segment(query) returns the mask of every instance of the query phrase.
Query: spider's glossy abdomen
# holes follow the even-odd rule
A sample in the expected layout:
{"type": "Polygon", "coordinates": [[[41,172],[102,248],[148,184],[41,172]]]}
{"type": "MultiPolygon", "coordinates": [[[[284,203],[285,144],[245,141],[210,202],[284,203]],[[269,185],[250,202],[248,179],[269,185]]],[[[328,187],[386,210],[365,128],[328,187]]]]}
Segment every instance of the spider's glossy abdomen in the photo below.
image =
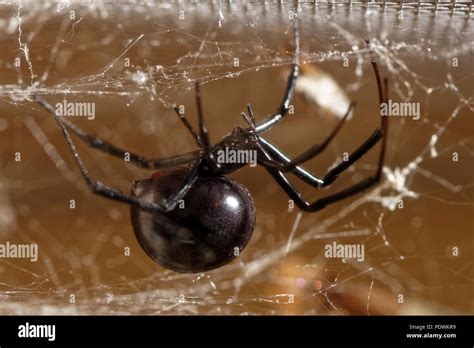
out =
{"type": "MultiPolygon", "coordinates": [[[[192,273],[205,271],[217,268],[229,262],[239,255],[250,239],[254,229],[256,216],[254,202],[248,190],[242,185],[225,177],[199,177],[193,185],[181,203],[173,210],[167,213],[150,213],[132,205],[131,211],[133,228],[140,244],[151,258],[163,266],[174,271],[192,273]]],[[[186,171],[181,169],[173,171],[159,172],[151,178],[146,180],[135,182],[132,192],[135,196],[158,202],[178,191],[181,187],[186,171]]]]}

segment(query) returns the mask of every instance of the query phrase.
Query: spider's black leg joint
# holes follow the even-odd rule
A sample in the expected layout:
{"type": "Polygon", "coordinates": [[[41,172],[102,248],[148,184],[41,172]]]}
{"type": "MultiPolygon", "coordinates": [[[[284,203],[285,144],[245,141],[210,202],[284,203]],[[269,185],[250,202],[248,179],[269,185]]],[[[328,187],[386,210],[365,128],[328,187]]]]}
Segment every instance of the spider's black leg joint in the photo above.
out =
{"type": "MultiPolygon", "coordinates": [[[[268,167],[264,167],[267,171],[275,180],[286,193],[295,203],[301,210],[306,211],[311,211],[311,205],[301,197],[301,195],[292,185],[286,177],[284,173],[281,172],[274,168],[268,167]]],[[[270,155],[262,148],[260,148],[259,155],[261,161],[267,160],[271,160],[270,155]]],[[[322,209],[322,207],[318,209],[316,210],[322,209]]]]}
{"type": "Polygon", "coordinates": [[[379,128],[373,132],[365,142],[354,151],[350,154],[347,160],[342,162],[327,173],[323,179],[323,188],[333,183],[337,179],[339,175],[357,161],[364,155],[382,138],[383,134],[382,130],[379,128]]]}
{"type": "Polygon", "coordinates": [[[294,25],[294,54],[292,67],[289,77],[288,75],[287,83],[283,97],[280,105],[275,113],[264,120],[256,126],[256,130],[258,133],[262,133],[270,129],[277,123],[287,115],[295,92],[296,82],[299,75],[299,62],[300,48],[299,33],[298,22],[299,21],[295,20],[294,25]]]}
{"type": "Polygon", "coordinates": [[[295,87],[297,78],[299,74],[299,67],[294,63],[290,74],[288,79],[286,88],[282,103],[277,112],[256,126],[256,130],[258,133],[262,133],[270,129],[277,123],[286,116],[289,110],[291,101],[292,101],[295,91],[295,87]]]}
{"type": "Polygon", "coordinates": [[[199,83],[196,81],[195,87],[196,95],[196,100],[199,122],[199,137],[201,141],[205,157],[208,165],[210,165],[212,170],[216,170],[220,168],[220,165],[216,161],[213,155],[208,131],[205,125],[202,107],[200,87],[199,83]]]}
{"type": "Polygon", "coordinates": [[[277,161],[272,160],[268,161],[263,161],[261,165],[272,167],[278,169],[279,171],[286,172],[293,170],[297,166],[317,156],[327,148],[327,147],[339,132],[355,105],[355,102],[351,102],[351,103],[343,118],[339,122],[338,124],[322,143],[314,145],[309,149],[303,153],[292,160],[284,163],[277,161]]]}
{"type": "MultiPolygon", "coordinates": [[[[262,156],[259,160],[259,164],[265,167],[265,163],[274,162],[274,160],[270,160],[267,158],[272,158],[282,162],[283,163],[289,163],[290,159],[280,150],[275,146],[262,137],[258,137],[259,145],[263,148],[266,153],[270,155],[269,157],[262,156]]],[[[290,174],[291,173],[310,185],[314,187],[319,187],[323,185],[323,181],[307,171],[301,167],[297,166],[290,170],[290,174]]]]}
{"type": "MultiPolygon", "coordinates": [[[[74,124],[63,118],[61,121],[64,126],[78,136],[84,142],[91,147],[119,158],[123,160],[128,156],[130,158],[130,162],[140,167],[148,169],[157,169],[185,164],[190,162],[195,158],[198,153],[191,152],[186,154],[171,157],[162,159],[150,159],[121,148],[106,141],[98,137],[92,136],[74,124]]],[[[52,115],[56,115],[56,111],[46,100],[39,96],[34,95],[33,97],[34,101],[43,107],[52,115]]]]}

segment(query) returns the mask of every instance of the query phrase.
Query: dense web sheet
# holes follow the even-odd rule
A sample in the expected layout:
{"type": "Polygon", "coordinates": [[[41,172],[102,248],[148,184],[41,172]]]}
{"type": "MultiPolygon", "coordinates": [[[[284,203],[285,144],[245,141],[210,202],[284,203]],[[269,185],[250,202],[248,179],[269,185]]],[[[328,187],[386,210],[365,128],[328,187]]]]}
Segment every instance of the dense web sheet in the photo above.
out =
{"type": "MultiPolygon", "coordinates": [[[[473,191],[472,9],[470,2],[393,3],[341,1],[292,4],[221,2],[192,4],[160,2],[121,3],[17,2],[0,4],[0,242],[39,244],[38,262],[0,257],[0,313],[5,314],[127,314],[332,314],[472,313],[473,191]],[[263,171],[237,174],[255,195],[258,216],[256,233],[246,251],[233,263],[209,273],[190,275],[165,271],[148,259],[135,243],[126,207],[90,196],[51,117],[29,99],[32,92],[54,102],[65,100],[95,103],[97,114],[94,120],[72,120],[92,132],[122,146],[154,156],[168,156],[192,150],[192,140],[184,133],[169,107],[185,103],[187,115],[194,117],[193,84],[198,79],[209,91],[204,104],[216,140],[241,121],[238,114],[252,101],[260,119],[276,109],[293,56],[292,23],[297,19],[301,29],[301,63],[310,87],[300,83],[293,116],[273,135],[276,142],[294,156],[325,135],[337,119],[341,104],[354,99],[359,103],[347,127],[322,162],[309,163],[307,167],[321,174],[354,148],[376,127],[377,97],[365,41],[367,37],[384,76],[388,77],[392,100],[420,104],[420,117],[392,117],[383,181],[379,186],[317,214],[300,213],[263,171]],[[334,243],[365,245],[364,260],[325,257],[325,247],[334,243]],[[323,101],[312,98],[311,86],[325,86],[323,79],[338,90],[323,101]],[[322,126],[306,132],[308,122],[322,126]],[[77,199],[77,208],[69,209],[72,198],[77,199]]],[[[124,164],[81,146],[95,177],[126,190],[131,180],[144,176],[142,171],[124,164]]],[[[373,173],[377,149],[336,183],[333,192],[373,173]]],[[[328,194],[300,186],[306,198],[328,194]]]]}

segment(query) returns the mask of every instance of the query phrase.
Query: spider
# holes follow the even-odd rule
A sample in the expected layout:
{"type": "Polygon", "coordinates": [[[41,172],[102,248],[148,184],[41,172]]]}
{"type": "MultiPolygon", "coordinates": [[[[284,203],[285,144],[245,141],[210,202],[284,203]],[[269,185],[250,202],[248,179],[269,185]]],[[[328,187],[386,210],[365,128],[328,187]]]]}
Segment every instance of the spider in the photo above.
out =
{"type": "MultiPolygon", "coordinates": [[[[345,115],[324,141],[311,147],[292,160],[278,148],[262,137],[263,133],[271,129],[287,116],[295,91],[295,86],[299,73],[298,59],[299,53],[299,33],[295,25],[294,36],[294,58],[282,100],[275,113],[257,124],[251,105],[247,104],[247,113],[241,113],[248,126],[235,128],[217,144],[211,144],[204,120],[199,82],[195,86],[199,131],[195,131],[184,114],[175,108],[176,113],[195,141],[200,150],[162,159],[149,159],[114,145],[98,137],[90,135],[69,121],[59,116],[48,102],[39,96],[33,96],[34,100],[52,114],[57,122],[86,184],[94,194],[130,205],[132,226],[139,243],[149,256],[160,265],[177,272],[196,273],[218,268],[238,257],[251,238],[255,226],[256,212],[252,196],[242,184],[225,176],[242,168],[247,163],[219,163],[216,159],[218,152],[224,149],[255,151],[258,164],[264,167],[267,171],[302,211],[316,212],[331,204],[359,193],[378,183],[381,178],[386,146],[388,119],[381,116],[381,125],[344,161],[327,171],[324,177],[318,178],[300,166],[321,153],[330,143],[340,130],[356,103],[351,103],[345,115]],[[71,137],[70,131],[89,146],[122,159],[128,154],[131,162],[142,168],[157,170],[151,177],[133,182],[131,193],[127,194],[92,178],[81,158],[71,137]],[[375,174],[344,189],[311,202],[306,201],[289,181],[286,174],[290,173],[315,188],[323,188],[333,183],[338,176],[363,156],[382,139],[382,143],[375,174]],[[184,207],[177,205],[185,201],[184,207]]],[[[371,61],[377,85],[379,104],[385,103],[388,99],[388,79],[382,85],[378,67],[372,55],[371,61]]]]}

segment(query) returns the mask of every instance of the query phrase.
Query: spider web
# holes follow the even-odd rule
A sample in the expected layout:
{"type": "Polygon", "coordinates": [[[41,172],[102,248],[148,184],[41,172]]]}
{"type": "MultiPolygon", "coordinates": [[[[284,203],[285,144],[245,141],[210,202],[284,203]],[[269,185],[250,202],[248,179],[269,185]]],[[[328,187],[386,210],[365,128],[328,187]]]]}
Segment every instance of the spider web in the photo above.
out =
{"type": "MultiPolygon", "coordinates": [[[[136,3],[10,2],[0,4],[0,242],[38,244],[38,261],[0,257],[0,313],[7,314],[340,314],[473,313],[473,291],[473,193],[472,3],[456,1],[409,2],[318,1],[313,3],[225,2],[174,3],[145,1],[136,3]],[[33,92],[52,102],[64,101],[96,103],[95,120],[73,119],[77,125],[118,145],[151,157],[166,157],[194,149],[192,141],[169,106],[183,105],[189,118],[195,121],[193,82],[201,81],[206,118],[214,142],[243,121],[239,115],[250,101],[260,119],[277,109],[293,57],[291,24],[297,17],[301,32],[301,64],[318,70],[338,85],[342,94],[358,103],[354,113],[326,153],[304,165],[319,176],[363,142],[376,126],[379,109],[370,58],[364,39],[368,38],[383,75],[389,77],[390,99],[400,102],[413,102],[421,104],[421,118],[391,117],[383,181],[377,187],[311,215],[290,209],[288,199],[262,168],[246,168],[232,176],[252,191],[257,207],[257,227],[251,242],[241,256],[223,268],[192,276],[164,270],[147,257],[134,238],[127,206],[90,195],[82,181],[53,119],[27,98],[33,92]],[[325,246],[334,242],[365,245],[364,261],[325,257],[325,246]]],[[[336,125],[338,99],[327,96],[328,107],[323,107],[302,92],[295,96],[293,114],[269,133],[268,138],[293,157],[320,140],[336,125]]],[[[79,144],[79,150],[94,178],[128,192],[131,181],[151,174],[79,144]]],[[[304,196],[313,199],[340,190],[374,172],[378,146],[326,190],[318,190],[296,183],[304,196]]]]}

